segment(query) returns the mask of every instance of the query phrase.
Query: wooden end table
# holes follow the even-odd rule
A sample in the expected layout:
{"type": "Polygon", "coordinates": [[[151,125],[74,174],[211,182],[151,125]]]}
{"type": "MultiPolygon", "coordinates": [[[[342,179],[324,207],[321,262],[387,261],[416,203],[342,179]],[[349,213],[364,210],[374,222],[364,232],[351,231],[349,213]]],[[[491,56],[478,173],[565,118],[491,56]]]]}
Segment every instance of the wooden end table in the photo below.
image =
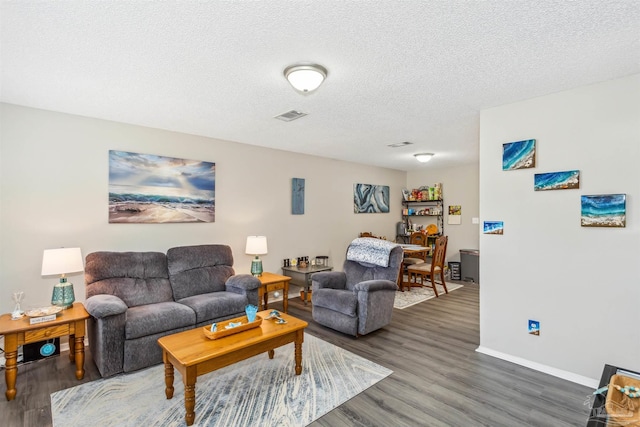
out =
{"type": "Polygon", "coordinates": [[[331,271],[334,267],[324,266],[310,266],[303,268],[295,266],[293,267],[282,267],[284,274],[292,278],[291,283],[292,283],[303,288],[303,293],[304,297],[303,299],[304,305],[307,305],[307,299],[312,283],[312,275],[318,272],[325,271],[331,271]]]}
{"type": "Polygon", "coordinates": [[[213,340],[206,337],[202,327],[162,337],[157,340],[163,352],[165,383],[165,394],[167,399],[172,399],[174,392],[174,368],[180,372],[184,384],[185,420],[187,425],[193,425],[195,418],[195,386],[197,377],[251,357],[266,352],[271,360],[274,356],[274,349],[294,341],[295,374],[300,375],[302,371],[302,346],[304,334],[304,329],[308,326],[307,322],[286,314],[280,315],[288,323],[278,324],[273,320],[265,320],[270,311],[266,310],[256,314],[264,319],[259,327],[251,329],[221,338],[213,340]]]}
{"type": "Polygon", "coordinates": [[[10,314],[4,314],[0,316],[0,335],[4,335],[4,341],[6,357],[5,375],[6,387],[6,398],[9,402],[14,399],[17,393],[16,387],[17,371],[17,346],[68,335],[70,348],[69,355],[70,361],[76,365],[76,379],[81,380],[84,376],[84,346],[85,322],[89,315],[82,304],[77,302],[71,307],[62,311],[55,320],[43,323],[31,325],[28,316],[17,320],[12,320],[10,314]]]}
{"type": "Polygon", "coordinates": [[[277,290],[283,290],[283,310],[286,314],[288,311],[288,296],[290,277],[267,272],[263,272],[261,276],[258,277],[262,285],[259,289],[259,294],[258,298],[259,310],[264,310],[268,309],[268,293],[277,290]]]}

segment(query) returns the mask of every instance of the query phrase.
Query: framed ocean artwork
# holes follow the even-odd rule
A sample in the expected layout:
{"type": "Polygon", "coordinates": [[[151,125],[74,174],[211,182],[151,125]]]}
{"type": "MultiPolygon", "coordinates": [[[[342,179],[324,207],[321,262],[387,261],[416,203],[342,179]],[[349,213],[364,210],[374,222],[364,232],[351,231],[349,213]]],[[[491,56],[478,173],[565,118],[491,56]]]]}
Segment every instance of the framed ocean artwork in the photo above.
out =
{"type": "Polygon", "coordinates": [[[572,189],[578,189],[580,182],[580,170],[573,170],[571,171],[566,171],[546,173],[536,174],[534,176],[534,190],[538,191],[572,189]]]}
{"type": "Polygon", "coordinates": [[[483,234],[493,234],[502,235],[504,230],[504,226],[503,221],[484,221],[483,226],[483,234]]]}
{"type": "Polygon", "coordinates": [[[202,161],[110,150],[109,155],[109,223],[176,223],[199,222],[215,222],[215,163],[202,161]]]}
{"type": "Polygon", "coordinates": [[[354,213],[389,213],[390,192],[389,187],[390,186],[364,184],[354,184],[354,213]]]}
{"type": "Polygon", "coordinates": [[[517,141],[503,144],[503,164],[502,166],[504,171],[528,168],[532,168],[535,167],[535,163],[536,139],[531,139],[529,140],[517,141]]]}
{"type": "Polygon", "coordinates": [[[581,195],[581,226],[586,227],[626,227],[626,194],[609,194],[605,195],[581,195]]]}

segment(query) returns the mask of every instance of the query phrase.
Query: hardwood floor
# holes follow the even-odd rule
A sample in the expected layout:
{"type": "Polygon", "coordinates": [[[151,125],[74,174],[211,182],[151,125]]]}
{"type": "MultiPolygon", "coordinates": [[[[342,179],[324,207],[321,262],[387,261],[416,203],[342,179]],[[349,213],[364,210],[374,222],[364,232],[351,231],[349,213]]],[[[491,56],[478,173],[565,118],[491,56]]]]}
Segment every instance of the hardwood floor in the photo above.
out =
{"type": "MultiPolygon", "coordinates": [[[[466,283],[463,288],[403,310],[394,310],[392,325],[357,339],[320,326],[311,320],[311,306],[304,306],[299,298],[289,299],[289,313],[309,321],[308,333],[337,345],[393,370],[393,374],[314,422],[311,426],[531,426],[586,426],[589,409],[584,403],[593,390],[588,388],[475,352],[479,342],[478,309],[478,285],[466,283]]],[[[0,425],[37,427],[51,425],[50,393],[97,379],[99,375],[91,359],[87,357],[85,378],[81,381],[75,380],[73,365],[69,363],[66,353],[58,357],[20,366],[17,385],[19,393],[13,402],[4,401],[4,380],[1,387],[0,412],[0,425]]],[[[271,308],[280,308],[282,303],[274,303],[271,308]]]]}

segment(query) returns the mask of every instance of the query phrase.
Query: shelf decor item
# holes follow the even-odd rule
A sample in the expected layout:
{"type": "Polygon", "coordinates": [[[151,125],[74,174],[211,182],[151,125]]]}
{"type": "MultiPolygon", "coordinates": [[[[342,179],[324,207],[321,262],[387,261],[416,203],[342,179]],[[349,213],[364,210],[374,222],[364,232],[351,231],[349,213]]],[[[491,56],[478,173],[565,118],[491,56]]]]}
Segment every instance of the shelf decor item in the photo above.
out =
{"type": "Polygon", "coordinates": [[[73,284],[67,280],[66,274],[78,273],[84,270],[83,260],[80,248],[60,248],[56,249],[50,249],[44,250],[42,264],[41,276],[60,275],[59,283],[54,286],[52,295],[51,304],[54,306],[59,306],[63,308],[68,308],[72,306],[75,300],[73,284]]]}

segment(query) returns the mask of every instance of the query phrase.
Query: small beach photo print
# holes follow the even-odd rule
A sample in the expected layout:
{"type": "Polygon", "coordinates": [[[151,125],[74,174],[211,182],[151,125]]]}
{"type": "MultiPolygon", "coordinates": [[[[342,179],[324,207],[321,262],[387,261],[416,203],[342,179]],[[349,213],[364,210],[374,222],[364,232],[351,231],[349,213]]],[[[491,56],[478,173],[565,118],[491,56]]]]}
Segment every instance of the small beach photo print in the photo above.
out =
{"type": "Polygon", "coordinates": [[[491,234],[502,235],[504,231],[504,225],[503,221],[484,221],[483,226],[483,234],[491,234]]]}

